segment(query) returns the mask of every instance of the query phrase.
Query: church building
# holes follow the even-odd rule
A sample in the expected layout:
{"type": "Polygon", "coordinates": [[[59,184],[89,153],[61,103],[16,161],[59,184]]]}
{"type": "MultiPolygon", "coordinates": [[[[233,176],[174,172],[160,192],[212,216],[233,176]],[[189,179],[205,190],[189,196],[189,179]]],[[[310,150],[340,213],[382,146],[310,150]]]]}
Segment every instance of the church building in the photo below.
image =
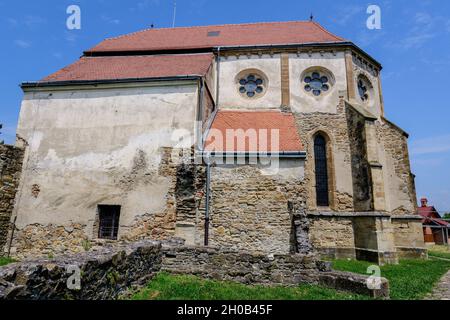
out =
{"type": "Polygon", "coordinates": [[[94,244],[149,239],[183,239],[186,245],[207,245],[226,249],[261,252],[269,254],[303,252],[314,249],[325,257],[362,259],[381,263],[396,263],[400,257],[426,256],[421,220],[417,212],[415,185],[408,154],[408,134],[386,118],[381,83],[381,64],[352,42],[331,33],[314,21],[283,22],[149,29],[108,39],[85,51],[78,61],[38,81],[21,84],[24,94],[17,131],[17,146],[25,149],[21,177],[12,213],[9,250],[17,257],[34,256],[84,251],[94,244]]]}

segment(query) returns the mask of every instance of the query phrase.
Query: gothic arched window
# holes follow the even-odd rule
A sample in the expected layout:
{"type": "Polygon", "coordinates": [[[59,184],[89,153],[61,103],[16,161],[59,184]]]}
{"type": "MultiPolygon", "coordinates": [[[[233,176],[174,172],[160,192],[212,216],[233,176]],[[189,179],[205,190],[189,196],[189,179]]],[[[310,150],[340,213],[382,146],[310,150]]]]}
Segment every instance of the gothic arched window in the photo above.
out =
{"type": "Polygon", "coordinates": [[[317,206],[329,206],[329,192],[328,179],[327,156],[327,143],[325,137],[319,134],[315,137],[314,142],[315,169],[316,187],[316,196],[317,206]]]}

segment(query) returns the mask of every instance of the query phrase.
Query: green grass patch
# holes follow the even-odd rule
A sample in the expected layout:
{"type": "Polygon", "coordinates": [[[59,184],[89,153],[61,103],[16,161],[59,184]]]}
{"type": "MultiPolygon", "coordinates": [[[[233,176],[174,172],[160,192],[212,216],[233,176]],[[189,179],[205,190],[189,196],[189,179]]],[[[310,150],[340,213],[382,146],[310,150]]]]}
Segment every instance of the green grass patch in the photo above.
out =
{"type": "Polygon", "coordinates": [[[16,261],[10,258],[4,257],[0,257],[0,266],[3,266],[14,262],[16,261]]]}
{"type": "Polygon", "coordinates": [[[271,287],[243,285],[238,283],[208,280],[205,280],[194,276],[180,275],[172,275],[165,273],[159,273],[144,289],[137,293],[131,298],[134,300],[360,300],[369,298],[353,294],[340,292],[319,286],[303,285],[295,287],[287,287],[277,286],[271,287]]]}
{"type": "MultiPolygon", "coordinates": [[[[381,267],[381,276],[387,278],[390,283],[390,293],[391,299],[398,300],[412,300],[423,299],[425,295],[431,292],[434,286],[440,279],[450,268],[450,262],[441,260],[401,260],[399,265],[387,265],[381,267]]],[[[353,272],[362,274],[366,274],[367,268],[374,263],[360,261],[348,260],[337,260],[333,262],[333,268],[337,270],[353,272]]]]}
{"type": "Polygon", "coordinates": [[[430,257],[435,257],[447,259],[450,259],[450,248],[449,246],[437,245],[436,246],[430,247],[428,253],[430,257]]]}

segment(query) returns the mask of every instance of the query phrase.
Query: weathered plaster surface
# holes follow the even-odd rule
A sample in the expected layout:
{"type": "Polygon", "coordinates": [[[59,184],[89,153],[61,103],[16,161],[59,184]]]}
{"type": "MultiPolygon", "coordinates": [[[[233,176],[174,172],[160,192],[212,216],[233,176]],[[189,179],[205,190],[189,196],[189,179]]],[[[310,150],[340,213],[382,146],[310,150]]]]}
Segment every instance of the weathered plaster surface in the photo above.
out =
{"type": "Polygon", "coordinates": [[[303,113],[313,113],[317,112],[324,113],[336,113],[339,100],[340,91],[346,91],[347,87],[344,56],[343,52],[336,52],[335,55],[330,52],[321,54],[316,52],[311,54],[311,56],[307,53],[302,53],[298,56],[295,54],[290,54],[290,80],[291,102],[291,107],[294,112],[303,113]],[[309,93],[304,90],[305,83],[303,81],[304,72],[312,68],[315,68],[328,70],[334,78],[330,80],[333,84],[328,92],[323,93],[317,97],[309,93]]]}
{"type": "Polygon", "coordinates": [[[166,209],[166,196],[170,188],[171,178],[158,173],[162,155],[161,148],[175,146],[180,133],[193,135],[195,122],[197,101],[197,86],[193,85],[173,86],[64,91],[25,93],[17,134],[29,143],[29,155],[25,164],[21,192],[18,198],[16,226],[19,230],[17,236],[20,240],[20,230],[31,225],[45,225],[64,226],[78,223],[85,226],[84,233],[90,239],[95,233],[93,227],[96,217],[98,204],[122,205],[120,224],[119,236],[127,231],[126,227],[132,225],[138,216],[159,214],[166,209]]]}
{"type": "Polygon", "coordinates": [[[281,75],[280,71],[281,67],[280,57],[279,53],[272,56],[268,55],[264,55],[261,57],[254,55],[250,56],[242,55],[237,58],[236,56],[222,57],[220,62],[219,89],[219,103],[221,108],[226,109],[234,108],[245,109],[270,109],[279,108],[281,104],[281,75]],[[268,83],[266,83],[265,92],[260,98],[254,99],[250,99],[241,95],[238,90],[239,88],[237,76],[243,71],[248,69],[251,70],[258,70],[268,79],[268,83]]]}

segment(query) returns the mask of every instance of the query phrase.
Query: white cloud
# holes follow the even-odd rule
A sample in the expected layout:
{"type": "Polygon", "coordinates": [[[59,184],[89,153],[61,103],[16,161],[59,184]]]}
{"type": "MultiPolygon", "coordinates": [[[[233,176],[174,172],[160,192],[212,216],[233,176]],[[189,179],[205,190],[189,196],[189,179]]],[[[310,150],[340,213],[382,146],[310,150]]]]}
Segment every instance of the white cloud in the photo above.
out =
{"type": "Polygon", "coordinates": [[[415,22],[419,24],[428,24],[432,23],[432,18],[430,14],[422,12],[418,12],[420,13],[416,13],[415,18],[415,22]]]}
{"type": "MultiPolygon", "coordinates": [[[[335,16],[332,21],[337,24],[343,26],[347,25],[353,17],[360,13],[361,13],[362,15],[365,10],[365,6],[354,5],[352,6],[348,6],[340,7],[335,15],[335,16]]],[[[364,21],[366,20],[364,20],[366,16],[362,16],[364,21]]]]}
{"type": "Polygon", "coordinates": [[[67,41],[71,43],[75,43],[78,38],[77,34],[74,32],[72,31],[68,32],[70,31],[65,31],[65,37],[66,41],[67,41]]]}
{"type": "Polygon", "coordinates": [[[7,18],[6,20],[9,25],[13,27],[15,27],[19,24],[17,20],[13,18],[9,17],[11,18],[7,18]]]}
{"type": "Polygon", "coordinates": [[[26,49],[30,47],[31,47],[31,42],[23,40],[18,39],[14,41],[14,43],[15,45],[24,49],[26,49]]]}
{"type": "Polygon", "coordinates": [[[108,23],[117,25],[120,24],[121,21],[118,19],[113,18],[105,14],[104,14],[102,15],[101,16],[101,20],[102,20],[108,23]]]}
{"type": "Polygon", "coordinates": [[[407,37],[400,41],[399,46],[403,47],[404,49],[419,48],[423,46],[427,41],[434,38],[436,34],[418,34],[407,37]]]}
{"type": "Polygon", "coordinates": [[[145,1],[141,1],[136,4],[136,7],[131,7],[129,10],[133,12],[138,11],[142,11],[146,9],[151,6],[156,7],[160,5],[160,0],[143,0],[145,1]]]}
{"type": "Polygon", "coordinates": [[[46,19],[36,15],[26,15],[21,22],[25,25],[30,28],[34,28],[46,23],[47,23],[47,21],[46,19]]]}
{"type": "Polygon", "coordinates": [[[419,155],[432,154],[450,152],[450,134],[445,135],[416,140],[412,141],[410,149],[412,155],[419,155]]]}

